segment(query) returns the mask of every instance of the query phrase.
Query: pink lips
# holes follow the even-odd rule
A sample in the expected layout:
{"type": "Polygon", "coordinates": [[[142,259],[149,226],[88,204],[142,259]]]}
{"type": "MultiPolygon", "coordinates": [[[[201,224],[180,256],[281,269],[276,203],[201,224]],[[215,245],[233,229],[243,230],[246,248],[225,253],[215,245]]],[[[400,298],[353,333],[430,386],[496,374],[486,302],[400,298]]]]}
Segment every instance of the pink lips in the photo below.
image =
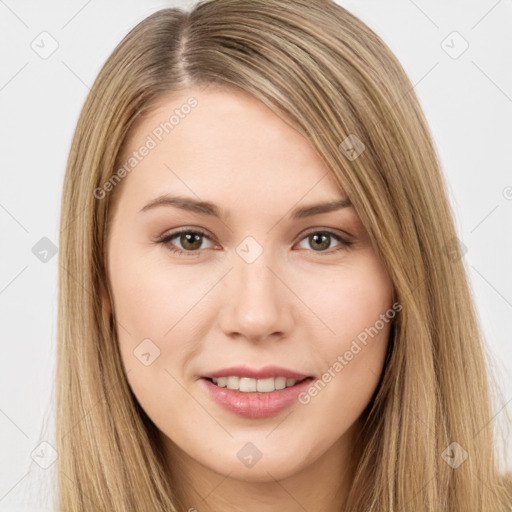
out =
{"type": "Polygon", "coordinates": [[[281,367],[275,366],[266,366],[258,370],[250,368],[246,366],[238,366],[236,367],[224,368],[224,369],[203,375],[206,378],[213,378],[235,376],[242,376],[257,379],[261,379],[273,377],[280,377],[292,378],[296,380],[301,380],[309,377],[307,375],[281,367]]]}
{"type": "Polygon", "coordinates": [[[275,415],[289,407],[298,400],[298,395],[307,389],[313,378],[297,372],[274,366],[269,366],[258,370],[251,369],[246,367],[232,367],[204,375],[201,380],[212,398],[221,406],[232,413],[252,419],[269,417],[275,415]],[[280,377],[292,378],[298,381],[294,386],[271,392],[243,392],[220,387],[208,379],[229,376],[236,376],[260,379],[275,377],[280,377]]]}

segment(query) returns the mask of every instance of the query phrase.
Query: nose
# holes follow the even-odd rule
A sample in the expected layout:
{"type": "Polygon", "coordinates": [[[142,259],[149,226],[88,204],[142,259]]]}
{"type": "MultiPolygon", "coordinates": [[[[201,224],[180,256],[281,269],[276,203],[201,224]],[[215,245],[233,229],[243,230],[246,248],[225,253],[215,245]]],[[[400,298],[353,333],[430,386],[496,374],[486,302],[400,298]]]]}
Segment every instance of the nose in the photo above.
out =
{"type": "Polygon", "coordinates": [[[265,251],[256,260],[250,263],[237,256],[234,262],[234,267],[224,279],[222,306],[218,318],[222,330],[228,337],[260,342],[268,338],[276,339],[286,337],[290,334],[295,321],[294,314],[294,295],[286,285],[284,273],[280,271],[278,266],[267,257],[265,251]]]}

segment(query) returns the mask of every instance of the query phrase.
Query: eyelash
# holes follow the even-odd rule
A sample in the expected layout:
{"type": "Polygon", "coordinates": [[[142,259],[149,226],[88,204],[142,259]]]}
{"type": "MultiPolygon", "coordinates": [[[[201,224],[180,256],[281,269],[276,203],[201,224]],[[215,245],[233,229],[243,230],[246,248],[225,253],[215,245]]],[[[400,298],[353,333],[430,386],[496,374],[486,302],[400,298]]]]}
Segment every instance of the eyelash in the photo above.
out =
{"type": "MultiPolygon", "coordinates": [[[[185,233],[192,234],[196,234],[206,238],[210,239],[207,233],[199,229],[189,229],[185,228],[178,231],[162,236],[157,242],[166,245],[171,252],[186,256],[196,256],[202,250],[198,249],[193,251],[186,251],[178,248],[170,244],[171,240],[185,233]]],[[[340,250],[345,250],[351,247],[355,243],[334,232],[327,230],[318,230],[316,231],[311,231],[302,237],[301,241],[314,234],[322,234],[330,236],[342,244],[337,248],[326,251],[312,251],[321,255],[330,255],[340,250]]]]}

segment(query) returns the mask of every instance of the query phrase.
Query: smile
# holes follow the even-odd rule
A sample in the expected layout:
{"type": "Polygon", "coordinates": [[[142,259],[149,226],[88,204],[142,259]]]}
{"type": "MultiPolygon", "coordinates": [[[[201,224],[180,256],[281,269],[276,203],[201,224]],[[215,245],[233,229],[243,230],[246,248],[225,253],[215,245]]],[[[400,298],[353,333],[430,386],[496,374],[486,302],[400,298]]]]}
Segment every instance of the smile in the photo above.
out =
{"type": "Polygon", "coordinates": [[[212,378],[211,381],[219,387],[223,388],[224,387],[231,390],[237,390],[241,392],[260,392],[267,393],[283,389],[294,386],[298,382],[296,379],[284,377],[273,377],[262,379],[258,379],[246,377],[230,376],[226,377],[212,378]]]}

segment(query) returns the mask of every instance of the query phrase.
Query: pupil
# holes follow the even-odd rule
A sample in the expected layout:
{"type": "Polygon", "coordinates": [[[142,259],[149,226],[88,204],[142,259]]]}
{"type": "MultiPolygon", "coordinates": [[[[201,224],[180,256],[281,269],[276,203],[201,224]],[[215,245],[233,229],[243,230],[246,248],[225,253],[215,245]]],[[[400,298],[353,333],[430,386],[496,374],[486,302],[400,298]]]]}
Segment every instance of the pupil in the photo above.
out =
{"type": "Polygon", "coordinates": [[[329,247],[329,236],[325,234],[316,234],[311,236],[314,242],[312,245],[314,248],[314,246],[317,242],[318,237],[320,237],[324,238],[324,241],[319,243],[320,247],[320,248],[325,249],[329,247]]]}
{"type": "Polygon", "coordinates": [[[181,242],[184,248],[188,248],[192,250],[194,250],[200,247],[201,243],[201,235],[195,234],[185,234],[181,236],[181,242]],[[187,247],[187,244],[194,244],[195,241],[197,245],[198,240],[199,242],[199,246],[197,247],[187,247]]]}

